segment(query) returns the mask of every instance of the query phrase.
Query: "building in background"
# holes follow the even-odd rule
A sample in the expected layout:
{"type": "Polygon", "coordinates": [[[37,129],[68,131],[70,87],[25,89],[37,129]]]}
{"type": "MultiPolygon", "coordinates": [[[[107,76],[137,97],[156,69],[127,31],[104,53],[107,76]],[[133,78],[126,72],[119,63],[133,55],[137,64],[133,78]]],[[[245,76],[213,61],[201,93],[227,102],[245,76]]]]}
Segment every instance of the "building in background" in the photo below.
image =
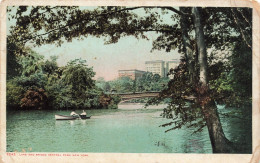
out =
{"type": "Polygon", "coordinates": [[[118,70],[119,78],[122,77],[128,77],[133,80],[138,79],[136,78],[142,77],[143,74],[147,72],[146,71],[136,70],[137,69],[134,69],[130,70],[119,70],[119,72],[118,70]]]}
{"type": "Polygon", "coordinates": [[[162,77],[165,77],[165,62],[161,60],[157,60],[153,61],[146,61],[145,63],[146,71],[148,72],[152,72],[154,74],[158,74],[162,77]]]}
{"type": "MultiPolygon", "coordinates": [[[[138,79],[136,78],[142,77],[143,74],[147,72],[152,72],[153,74],[157,74],[161,76],[162,77],[169,77],[167,76],[167,75],[171,68],[175,69],[174,68],[179,65],[179,60],[174,59],[176,60],[166,61],[160,60],[150,61],[146,61],[145,64],[146,71],[139,70],[135,69],[125,70],[119,70],[118,73],[119,78],[122,77],[128,77],[133,80],[138,79]]],[[[169,76],[171,79],[172,77],[173,76],[169,76]]]]}
{"type": "Polygon", "coordinates": [[[174,68],[179,65],[179,60],[175,59],[171,61],[168,61],[157,60],[153,61],[146,61],[145,63],[146,71],[148,72],[152,72],[154,74],[158,74],[162,77],[167,77],[167,75],[171,68],[175,69],[174,68]]]}

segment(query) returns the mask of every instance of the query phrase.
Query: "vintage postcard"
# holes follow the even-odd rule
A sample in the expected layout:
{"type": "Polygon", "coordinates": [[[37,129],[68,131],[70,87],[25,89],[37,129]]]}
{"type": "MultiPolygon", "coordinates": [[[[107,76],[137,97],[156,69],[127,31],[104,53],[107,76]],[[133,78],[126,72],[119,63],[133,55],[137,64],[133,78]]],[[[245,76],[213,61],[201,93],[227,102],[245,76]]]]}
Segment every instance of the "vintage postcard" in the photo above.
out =
{"type": "Polygon", "coordinates": [[[1,2],[1,45],[1,113],[1,162],[129,162],[260,162],[259,106],[259,4],[254,1],[151,1],[72,1],[7,1],[1,2]]]}

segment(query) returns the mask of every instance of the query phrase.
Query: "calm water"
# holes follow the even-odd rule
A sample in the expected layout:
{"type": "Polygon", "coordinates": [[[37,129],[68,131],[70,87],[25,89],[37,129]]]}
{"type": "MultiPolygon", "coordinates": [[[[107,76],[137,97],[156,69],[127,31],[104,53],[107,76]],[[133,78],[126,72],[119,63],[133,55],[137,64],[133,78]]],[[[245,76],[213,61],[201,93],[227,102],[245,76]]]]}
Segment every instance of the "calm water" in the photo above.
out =
{"type": "MultiPolygon", "coordinates": [[[[163,109],[120,109],[116,110],[95,110],[87,111],[88,114],[92,115],[91,119],[81,120],[55,121],[54,114],[68,115],[71,111],[23,111],[9,112],[7,115],[7,152],[17,151],[36,152],[105,152],[128,153],[211,153],[212,151],[208,134],[206,127],[203,132],[191,135],[193,130],[185,128],[166,133],[163,132],[169,128],[157,127],[160,125],[171,121],[160,117],[163,109]]],[[[244,120],[233,118],[224,118],[222,121],[226,136],[232,141],[239,142],[242,153],[251,153],[251,124],[244,120]]],[[[80,114],[81,110],[76,111],[80,114]]]]}

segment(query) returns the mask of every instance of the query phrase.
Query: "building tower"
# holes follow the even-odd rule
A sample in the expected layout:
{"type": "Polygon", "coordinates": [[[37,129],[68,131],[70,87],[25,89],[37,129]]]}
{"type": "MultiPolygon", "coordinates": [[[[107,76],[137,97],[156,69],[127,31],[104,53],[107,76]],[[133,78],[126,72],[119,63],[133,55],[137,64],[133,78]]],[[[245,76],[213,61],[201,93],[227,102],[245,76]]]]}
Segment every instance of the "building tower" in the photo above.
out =
{"type": "Polygon", "coordinates": [[[158,74],[162,77],[165,77],[165,62],[161,60],[158,60],[154,61],[146,61],[145,63],[146,71],[148,72],[152,72],[154,74],[158,74]]]}

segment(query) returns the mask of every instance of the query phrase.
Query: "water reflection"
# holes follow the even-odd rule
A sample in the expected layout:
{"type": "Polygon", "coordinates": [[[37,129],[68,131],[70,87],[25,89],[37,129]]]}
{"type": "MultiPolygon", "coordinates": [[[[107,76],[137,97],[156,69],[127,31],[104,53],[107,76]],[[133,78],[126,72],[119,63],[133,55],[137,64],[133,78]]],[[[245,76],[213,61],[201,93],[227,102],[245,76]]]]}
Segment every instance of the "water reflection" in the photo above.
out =
{"type": "Polygon", "coordinates": [[[77,120],[56,120],[55,122],[55,126],[57,127],[68,126],[66,125],[70,124],[70,126],[81,125],[86,125],[87,124],[87,120],[84,120],[81,119],[77,120]]]}
{"type": "Polygon", "coordinates": [[[69,121],[71,126],[73,126],[75,124],[75,120],[71,120],[69,121]]]}
{"type": "Polygon", "coordinates": [[[69,124],[70,124],[70,120],[55,120],[55,125],[56,127],[65,126],[69,124]]]}

